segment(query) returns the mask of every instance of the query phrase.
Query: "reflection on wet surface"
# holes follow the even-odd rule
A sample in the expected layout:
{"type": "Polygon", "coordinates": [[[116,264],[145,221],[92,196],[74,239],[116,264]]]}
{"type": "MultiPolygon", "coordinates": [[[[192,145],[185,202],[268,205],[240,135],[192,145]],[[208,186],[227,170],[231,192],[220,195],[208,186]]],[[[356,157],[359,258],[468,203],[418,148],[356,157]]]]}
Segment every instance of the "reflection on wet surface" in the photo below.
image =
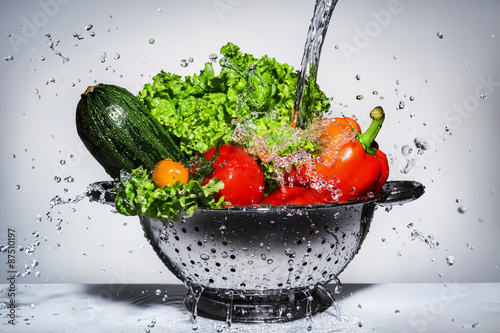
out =
{"type": "MultiPolygon", "coordinates": [[[[189,332],[196,328],[196,332],[307,332],[309,323],[304,319],[286,323],[241,324],[235,322],[228,328],[225,322],[199,317],[194,328],[191,314],[181,305],[187,291],[183,285],[141,284],[101,284],[83,285],[61,284],[17,285],[15,320],[16,325],[9,324],[9,298],[7,285],[3,285],[0,294],[0,331],[11,332],[189,332]]],[[[495,332],[500,325],[500,284],[468,284],[446,283],[442,284],[422,284],[344,285],[342,293],[336,296],[340,311],[340,319],[334,306],[312,318],[312,332],[449,332],[459,330],[463,332],[495,332]]],[[[328,286],[333,293],[335,284],[328,286]]]]}

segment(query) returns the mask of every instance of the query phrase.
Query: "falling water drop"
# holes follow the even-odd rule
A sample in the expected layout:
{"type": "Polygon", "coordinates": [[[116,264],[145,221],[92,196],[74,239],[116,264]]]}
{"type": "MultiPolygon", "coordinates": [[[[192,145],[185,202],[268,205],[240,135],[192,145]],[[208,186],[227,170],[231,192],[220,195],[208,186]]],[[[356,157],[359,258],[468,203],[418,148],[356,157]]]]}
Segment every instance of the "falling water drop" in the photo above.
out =
{"type": "Polygon", "coordinates": [[[209,55],[209,60],[213,62],[214,62],[218,59],[218,55],[214,53],[213,53],[209,55]]]}
{"type": "Polygon", "coordinates": [[[451,266],[454,265],[456,260],[454,256],[450,255],[451,256],[446,257],[446,263],[449,265],[447,266],[451,266]]]}
{"type": "Polygon", "coordinates": [[[444,36],[442,32],[437,32],[437,35],[439,39],[443,39],[444,36]]]}
{"type": "Polygon", "coordinates": [[[407,156],[411,154],[412,150],[411,146],[405,145],[403,147],[402,145],[401,152],[403,156],[407,156]]]}

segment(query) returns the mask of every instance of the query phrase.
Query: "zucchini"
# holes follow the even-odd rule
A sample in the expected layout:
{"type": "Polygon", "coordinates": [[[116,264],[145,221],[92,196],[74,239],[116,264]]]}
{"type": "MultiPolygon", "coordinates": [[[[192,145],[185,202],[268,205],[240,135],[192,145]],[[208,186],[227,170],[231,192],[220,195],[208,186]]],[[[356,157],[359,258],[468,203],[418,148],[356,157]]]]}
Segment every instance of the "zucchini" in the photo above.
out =
{"type": "Polygon", "coordinates": [[[180,150],[177,138],[171,135],[151,114],[144,104],[135,96],[127,90],[118,86],[100,83],[94,86],[89,86],[86,91],[82,94],[76,110],[76,126],[79,137],[91,154],[104,168],[109,175],[115,179],[119,177],[121,170],[131,171],[141,166],[148,169],[153,167],[156,163],[168,157],[175,161],[181,161],[185,159],[185,154],[180,150]]]}

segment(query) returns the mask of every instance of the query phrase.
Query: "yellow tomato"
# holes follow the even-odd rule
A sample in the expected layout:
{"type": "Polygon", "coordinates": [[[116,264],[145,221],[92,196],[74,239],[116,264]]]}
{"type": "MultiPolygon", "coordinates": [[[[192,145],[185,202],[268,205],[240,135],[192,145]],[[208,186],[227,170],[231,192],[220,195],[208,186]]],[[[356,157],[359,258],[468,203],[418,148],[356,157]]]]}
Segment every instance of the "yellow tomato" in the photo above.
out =
{"type": "Polygon", "coordinates": [[[188,175],[189,177],[188,169],[183,166],[180,162],[176,162],[168,158],[161,161],[155,166],[152,177],[154,184],[158,187],[169,186],[173,185],[178,181],[179,181],[187,185],[188,181],[188,175]]]}

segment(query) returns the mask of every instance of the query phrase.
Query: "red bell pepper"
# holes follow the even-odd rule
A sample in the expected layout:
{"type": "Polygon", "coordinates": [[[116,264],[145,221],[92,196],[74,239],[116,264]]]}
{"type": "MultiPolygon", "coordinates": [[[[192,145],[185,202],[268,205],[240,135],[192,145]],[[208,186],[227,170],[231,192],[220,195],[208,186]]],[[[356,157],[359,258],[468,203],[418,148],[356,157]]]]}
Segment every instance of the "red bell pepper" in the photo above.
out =
{"type": "Polygon", "coordinates": [[[316,160],[298,167],[286,176],[288,182],[296,185],[314,188],[324,196],[326,201],[341,201],[357,197],[375,194],[381,190],[389,175],[389,167],[386,155],[378,149],[374,140],[380,129],[385,117],[382,107],[377,107],[370,112],[372,122],[365,133],[361,133],[359,125],[352,118],[333,118],[321,132],[321,142],[322,148],[316,160]]]}

